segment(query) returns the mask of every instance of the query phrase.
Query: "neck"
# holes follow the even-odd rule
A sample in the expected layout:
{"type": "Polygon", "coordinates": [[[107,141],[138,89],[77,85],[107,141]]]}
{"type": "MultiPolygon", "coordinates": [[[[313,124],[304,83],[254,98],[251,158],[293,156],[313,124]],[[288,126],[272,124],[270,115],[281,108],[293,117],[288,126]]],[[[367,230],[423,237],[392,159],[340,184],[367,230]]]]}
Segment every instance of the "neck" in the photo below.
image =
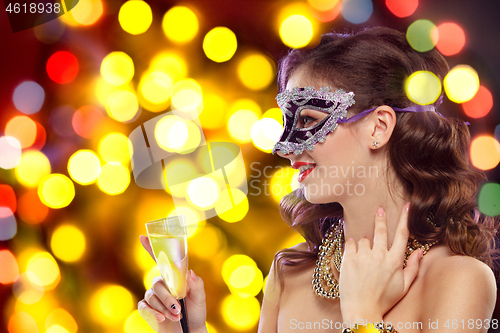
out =
{"type": "Polygon", "coordinates": [[[339,203],[343,206],[344,228],[344,235],[346,240],[353,238],[356,242],[364,237],[373,242],[374,234],[374,226],[377,209],[381,207],[384,209],[387,220],[388,236],[388,245],[392,244],[403,207],[408,200],[403,196],[399,194],[404,192],[399,187],[390,191],[387,184],[392,183],[381,179],[368,180],[365,185],[366,190],[364,194],[360,196],[352,196],[339,203]]]}

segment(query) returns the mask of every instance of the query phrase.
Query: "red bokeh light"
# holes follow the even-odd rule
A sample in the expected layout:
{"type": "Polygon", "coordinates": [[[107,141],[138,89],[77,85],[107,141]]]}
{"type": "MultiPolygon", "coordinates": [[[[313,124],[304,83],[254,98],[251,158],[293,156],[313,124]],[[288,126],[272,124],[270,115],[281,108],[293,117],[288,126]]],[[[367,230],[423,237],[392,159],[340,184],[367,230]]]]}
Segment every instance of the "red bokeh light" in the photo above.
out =
{"type": "Polygon", "coordinates": [[[448,22],[440,24],[434,32],[433,37],[434,40],[437,40],[436,47],[440,53],[446,56],[454,55],[460,52],[464,46],[466,41],[464,30],[458,25],[454,23],[448,22]]]}
{"type": "Polygon", "coordinates": [[[67,51],[58,51],[49,58],[47,62],[46,69],[49,77],[54,81],[61,84],[65,84],[69,83],[73,81],[77,75],[79,71],[79,66],[77,58],[74,55],[67,51]]]}
{"type": "Polygon", "coordinates": [[[320,11],[316,9],[309,5],[309,9],[311,13],[314,18],[321,22],[328,22],[332,21],[338,16],[341,11],[341,1],[339,1],[332,9],[325,11],[320,11]]]}
{"type": "Polygon", "coordinates": [[[47,216],[49,212],[49,208],[42,203],[39,198],[36,188],[28,191],[20,196],[18,206],[18,214],[21,220],[29,224],[37,224],[43,222],[47,216]]]}
{"type": "Polygon", "coordinates": [[[410,16],[411,15],[415,12],[419,4],[419,0],[386,0],[386,5],[391,12],[396,16],[401,18],[410,16]]]}
{"type": "MultiPolygon", "coordinates": [[[[14,213],[16,212],[17,204],[15,192],[11,186],[4,184],[0,184],[0,206],[7,207],[14,213]]],[[[1,214],[0,213],[0,218],[3,218],[8,216],[1,216],[1,214]]]]}
{"type": "Polygon", "coordinates": [[[73,116],[72,120],[72,124],[73,128],[77,134],[83,137],[88,139],[93,137],[100,129],[99,127],[104,117],[102,111],[98,108],[94,106],[90,105],[85,105],[76,110],[73,116]]]}
{"type": "Polygon", "coordinates": [[[490,91],[484,86],[480,86],[478,91],[474,97],[470,100],[464,103],[462,103],[462,107],[466,115],[472,118],[479,118],[483,117],[489,113],[493,106],[493,97],[490,91]]]}

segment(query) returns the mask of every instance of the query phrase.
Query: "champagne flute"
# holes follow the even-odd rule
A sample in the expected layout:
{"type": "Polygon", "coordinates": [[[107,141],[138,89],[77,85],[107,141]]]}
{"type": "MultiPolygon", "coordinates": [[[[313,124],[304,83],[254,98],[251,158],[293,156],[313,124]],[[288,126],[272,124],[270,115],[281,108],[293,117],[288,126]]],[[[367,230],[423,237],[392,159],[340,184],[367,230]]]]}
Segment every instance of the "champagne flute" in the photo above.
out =
{"type": "Polygon", "coordinates": [[[187,269],[188,265],[187,246],[187,228],[184,214],[147,222],[146,226],[148,237],[159,269],[163,279],[172,295],[178,300],[181,306],[181,325],[183,333],[188,333],[187,314],[184,300],[187,292],[187,269]]]}

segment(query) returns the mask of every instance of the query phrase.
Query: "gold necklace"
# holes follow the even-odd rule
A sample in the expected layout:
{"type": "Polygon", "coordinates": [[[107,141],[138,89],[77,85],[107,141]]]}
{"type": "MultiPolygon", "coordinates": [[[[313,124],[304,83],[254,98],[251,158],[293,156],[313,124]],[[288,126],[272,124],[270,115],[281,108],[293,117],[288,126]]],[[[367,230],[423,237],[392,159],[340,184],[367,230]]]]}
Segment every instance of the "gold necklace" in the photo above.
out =
{"type": "MultiPolygon", "coordinates": [[[[344,242],[343,221],[340,221],[332,230],[328,232],[319,248],[318,258],[316,262],[316,266],[314,270],[312,283],[314,292],[319,296],[325,298],[339,298],[340,296],[338,283],[331,271],[331,267],[330,263],[333,254],[333,262],[336,269],[340,272],[342,261],[342,250],[344,242]]],[[[422,244],[411,236],[409,237],[405,253],[404,264],[406,268],[407,260],[412,253],[418,249],[423,249],[423,255],[425,255],[432,245],[433,245],[438,241],[422,244]]]]}

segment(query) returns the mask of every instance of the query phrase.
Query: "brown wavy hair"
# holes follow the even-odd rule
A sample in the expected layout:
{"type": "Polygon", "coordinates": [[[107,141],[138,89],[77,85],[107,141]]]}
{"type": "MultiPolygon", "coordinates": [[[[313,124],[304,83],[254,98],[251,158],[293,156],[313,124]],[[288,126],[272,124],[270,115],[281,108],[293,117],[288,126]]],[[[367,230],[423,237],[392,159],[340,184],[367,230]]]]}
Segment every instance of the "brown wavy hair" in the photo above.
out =
{"type": "MultiPolygon", "coordinates": [[[[474,257],[494,268],[496,224],[498,220],[485,216],[478,211],[476,200],[480,186],[487,180],[484,174],[471,166],[468,157],[470,135],[467,125],[459,119],[441,116],[434,112],[396,112],[396,125],[388,144],[388,167],[396,176],[410,197],[409,230],[412,236],[422,242],[436,242],[447,244],[454,253],[474,257]],[[426,222],[427,216],[433,216],[433,224],[426,222]]],[[[280,63],[278,82],[281,92],[285,89],[288,80],[298,67],[306,69],[310,77],[330,83],[335,87],[354,92],[356,103],[349,110],[350,115],[381,105],[404,108],[415,104],[408,99],[404,88],[405,80],[415,71],[429,71],[435,74],[442,80],[449,70],[446,60],[436,49],[422,53],[413,50],[406,40],[404,33],[388,28],[377,27],[364,30],[354,34],[343,34],[331,33],[323,35],[318,46],[308,50],[300,49],[292,50],[280,63]]],[[[284,220],[303,235],[308,245],[308,251],[286,249],[278,252],[275,257],[278,276],[282,276],[282,268],[312,263],[316,260],[319,246],[326,231],[343,216],[343,209],[338,203],[312,204],[305,200],[303,190],[299,189],[281,199],[280,212],[284,220]]]]}

